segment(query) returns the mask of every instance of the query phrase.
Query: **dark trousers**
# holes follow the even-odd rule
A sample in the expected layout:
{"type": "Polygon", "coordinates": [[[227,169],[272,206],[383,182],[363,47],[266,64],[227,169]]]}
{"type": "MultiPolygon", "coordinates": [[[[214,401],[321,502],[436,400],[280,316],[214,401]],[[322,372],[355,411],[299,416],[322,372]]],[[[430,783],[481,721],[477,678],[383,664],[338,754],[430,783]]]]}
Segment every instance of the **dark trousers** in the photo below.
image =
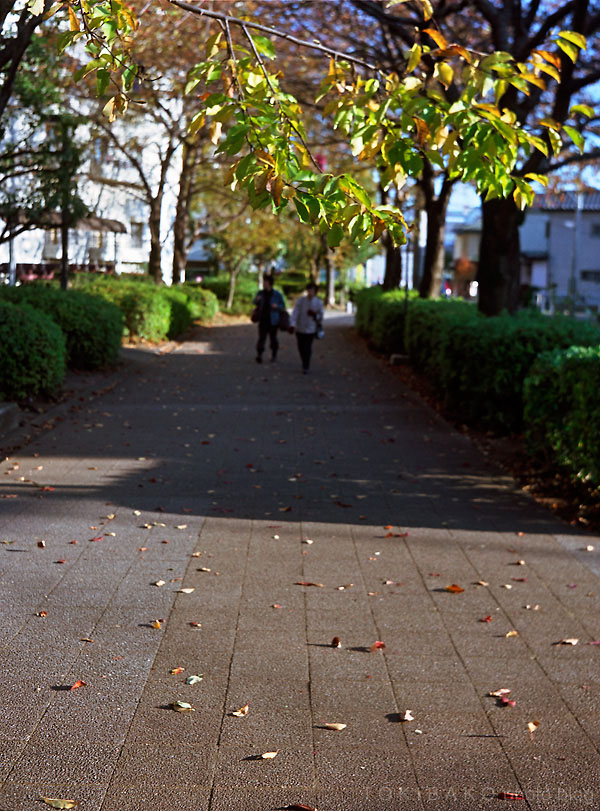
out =
{"type": "Polygon", "coordinates": [[[309,370],[312,351],[312,344],[315,337],[315,333],[302,333],[296,332],[297,344],[302,363],[302,368],[305,370],[309,370]]]}
{"type": "Polygon", "coordinates": [[[273,359],[277,356],[279,345],[277,334],[278,327],[267,324],[259,323],[258,332],[258,341],[256,346],[257,356],[261,357],[265,348],[267,337],[268,336],[270,340],[270,346],[273,359]]]}

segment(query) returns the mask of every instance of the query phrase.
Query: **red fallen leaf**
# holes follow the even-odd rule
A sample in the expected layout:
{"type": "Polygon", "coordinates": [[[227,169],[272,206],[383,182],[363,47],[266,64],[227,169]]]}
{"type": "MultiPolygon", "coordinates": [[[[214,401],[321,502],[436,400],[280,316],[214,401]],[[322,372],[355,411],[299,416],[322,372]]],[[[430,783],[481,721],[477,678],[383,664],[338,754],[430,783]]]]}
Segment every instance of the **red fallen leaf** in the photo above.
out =
{"type": "Polygon", "coordinates": [[[393,526],[391,525],[386,525],[385,524],[384,529],[389,530],[393,529],[393,526]]]}
{"type": "Polygon", "coordinates": [[[44,610],[42,610],[38,612],[37,611],[36,616],[44,618],[45,617],[47,617],[47,612],[44,610]]]}
{"type": "Polygon", "coordinates": [[[511,800],[523,800],[526,798],[521,794],[513,792],[509,792],[501,791],[497,796],[498,799],[511,800]]]}
{"type": "Polygon", "coordinates": [[[67,562],[66,559],[60,559],[55,561],[56,564],[65,564],[67,562]]]}
{"type": "Polygon", "coordinates": [[[54,491],[55,488],[51,486],[45,486],[39,489],[43,492],[49,492],[54,491]]]}
{"type": "Polygon", "coordinates": [[[273,603],[271,607],[274,609],[278,609],[283,607],[282,605],[278,603],[273,603]]]}
{"type": "Polygon", "coordinates": [[[73,540],[69,542],[71,545],[75,545],[78,544],[78,540],[73,540]]]}
{"type": "Polygon", "coordinates": [[[379,649],[382,649],[386,647],[385,642],[378,640],[376,640],[370,649],[370,652],[373,652],[379,649]]]}
{"type": "Polygon", "coordinates": [[[316,807],[305,804],[297,803],[285,806],[285,811],[317,811],[316,807]]]}
{"type": "Polygon", "coordinates": [[[516,707],[516,701],[513,699],[508,698],[508,696],[504,695],[500,696],[499,696],[497,700],[499,705],[504,706],[516,707]]]}
{"type": "Polygon", "coordinates": [[[102,540],[102,536],[98,536],[100,537],[95,537],[90,539],[90,542],[98,542],[102,540]]]}
{"type": "Polygon", "coordinates": [[[192,627],[198,628],[202,627],[202,624],[195,621],[192,621],[188,624],[192,627]]]}
{"type": "Polygon", "coordinates": [[[487,617],[482,618],[479,620],[480,622],[489,623],[493,621],[493,617],[490,615],[485,616],[487,617]]]}
{"type": "Polygon", "coordinates": [[[593,640],[595,641],[591,641],[587,644],[592,645],[600,645],[600,640],[593,640]]]}
{"type": "Polygon", "coordinates": [[[161,541],[162,544],[168,544],[169,542],[170,541],[166,539],[161,541]]]}
{"type": "Polygon", "coordinates": [[[385,536],[386,538],[399,537],[406,537],[410,534],[408,532],[396,533],[391,532],[387,532],[385,536]]]}
{"type": "Polygon", "coordinates": [[[529,578],[525,577],[518,578],[516,577],[512,577],[514,578],[510,578],[515,582],[527,582],[529,578]]]}
{"type": "Polygon", "coordinates": [[[336,648],[340,648],[341,646],[341,642],[339,637],[335,636],[332,640],[330,644],[331,647],[336,648]]]}
{"type": "Polygon", "coordinates": [[[147,547],[140,547],[139,549],[138,547],[138,552],[143,552],[147,551],[147,547]]]}
{"type": "Polygon", "coordinates": [[[312,586],[315,587],[323,588],[325,584],[319,583],[317,583],[309,581],[298,581],[293,584],[308,587],[312,586]]]}
{"type": "Polygon", "coordinates": [[[70,688],[70,692],[81,687],[86,686],[87,686],[87,683],[81,680],[77,680],[70,688]]]}
{"type": "Polygon", "coordinates": [[[465,592],[463,588],[456,584],[452,584],[445,587],[445,591],[452,593],[460,593],[465,592]]]}

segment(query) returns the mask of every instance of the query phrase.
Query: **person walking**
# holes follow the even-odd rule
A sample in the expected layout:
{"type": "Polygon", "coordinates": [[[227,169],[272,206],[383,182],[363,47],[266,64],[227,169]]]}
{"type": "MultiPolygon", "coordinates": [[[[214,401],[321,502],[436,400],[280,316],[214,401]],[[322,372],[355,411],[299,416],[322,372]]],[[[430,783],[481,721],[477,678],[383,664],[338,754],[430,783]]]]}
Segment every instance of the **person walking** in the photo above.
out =
{"type": "Polygon", "coordinates": [[[265,348],[267,337],[269,337],[272,363],[276,360],[279,346],[277,335],[280,319],[280,313],[285,310],[285,301],[283,295],[273,287],[273,276],[265,275],[263,281],[263,289],[258,292],[254,300],[254,304],[258,315],[258,340],[256,346],[256,363],[262,363],[262,355],[265,348]]]}
{"type": "Polygon", "coordinates": [[[290,332],[295,332],[299,354],[301,359],[303,373],[307,374],[310,367],[313,341],[317,335],[322,335],[322,325],[324,314],[323,302],[316,295],[318,286],[312,281],[307,285],[305,294],[296,301],[290,321],[290,332]]]}

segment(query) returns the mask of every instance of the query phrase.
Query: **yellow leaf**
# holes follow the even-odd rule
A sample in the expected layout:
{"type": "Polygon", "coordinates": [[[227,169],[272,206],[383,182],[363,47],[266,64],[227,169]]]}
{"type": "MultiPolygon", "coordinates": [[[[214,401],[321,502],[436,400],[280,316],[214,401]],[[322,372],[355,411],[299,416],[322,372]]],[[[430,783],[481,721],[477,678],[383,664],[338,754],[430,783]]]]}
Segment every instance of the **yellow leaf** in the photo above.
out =
{"type": "Polygon", "coordinates": [[[519,636],[518,631],[517,631],[513,629],[513,630],[508,631],[505,635],[506,638],[510,638],[519,636]]]}
{"type": "Polygon", "coordinates": [[[527,726],[530,734],[531,735],[535,732],[538,727],[539,727],[540,723],[537,719],[533,721],[529,722],[527,726]]]}
{"type": "Polygon", "coordinates": [[[161,624],[160,620],[154,620],[152,623],[152,627],[156,629],[161,629],[161,624]]]}
{"type": "Polygon", "coordinates": [[[422,49],[419,45],[415,43],[412,47],[409,53],[409,58],[408,63],[406,68],[406,72],[408,73],[412,72],[419,63],[421,59],[422,49]]]}
{"type": "Polygon", "coordinates": [[[428,135],[429,135],[429,129],[425,121],[420,118],[415,116],[413,119],[416,129],[416,140],[418,145],[422,147],[424,145],[428,135]]]}
{"type": "Polygon", "coordinates": [[[553,65],[559,70],[561,69],[561,60],[557,55],[552,53],[545,50],[535,50],[531,53],[539,56],[543,59],[553,65]]]}
{"type": "Polygon", "coordinates": [[[47,805],[55,809],[71,809],[78,805],[78,801],[67,799],[55,799],[46,797],[42,797],[42,801],[47,805]]]}
{"type": "Polygon", "coordinates": [[[37,16],[43,13],[44,5],[44,0],[32,0],[28,5],[28,9],[33,16],[37,16]]]}
{"type": "Polygon", "coordinates": [[[440,32],[435,29],[429,28],[423,30],[423,33],[429,34],[429,36],[436,44],[440,49],[446,49],[448,46],[447,40],[445,38],[440,32]]]}
{"type": "Polygon", "coordinates": [[[73,9],[70,4],[68,7],[68,13],[70,25],[70,31],[79,31],[80,27],[79,20],[73,9]]]}
{"type": "Polygon", "coordinates": [[[103,108],[102,112],[108,119],[109,123],[113,123],[116,118],[115,106],[116,100],[114,97],[107,102],[103,108]]]}
{"type": "Polygon", "coordinates": [[[436,64],[434,71],[434,75],[444,86],[444,87],[448,88],[452,82],[454,73],[452,67],[445,62],[441,62],[436,64]]]}
{"type": "Polygon", "coordinates": [[[347,725],[342,723],[324,723],[323,726],[326,729],[334,731],[341,731],[347,727],[347,725]]]}
{"type": "Polygon", "coordinates": [[[247,715],[249,711],[249,704],[247,704],[237,710],[231,712],[231,715],[234,716],[239,717],[243,717],[247,715]]]}
{"type": "Polygon", "coordinates": [[[219,141],[222,129],[222,123],[214,120],[209,127],[209,135],[211,142],[215,145],[217,145],[219,141]]]}
{"type": "Polygon", "coordinates": [[[263,759],[272,759],[276,757],[278,753],[278,749],[277,751],[267,752],[262,754],[261,757],[263,759]]]}
{"type": "Polygon", "coordinates": [[[278,175],[272,179],[270,185],[270,192],[274,202],[276,206],[279,206],[281,201],[281,197],[284,185],[284,179],[279,175],[278,175]]]}

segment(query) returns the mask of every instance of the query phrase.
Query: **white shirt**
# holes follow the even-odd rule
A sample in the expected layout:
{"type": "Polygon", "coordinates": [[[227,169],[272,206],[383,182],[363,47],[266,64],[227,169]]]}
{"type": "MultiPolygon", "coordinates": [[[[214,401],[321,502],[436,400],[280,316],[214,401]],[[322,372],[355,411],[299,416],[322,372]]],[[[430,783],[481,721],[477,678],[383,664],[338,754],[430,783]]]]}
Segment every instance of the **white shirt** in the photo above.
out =
{"type": "Polygon", "coordinates": [[[295,327],[296,331],[301,333],[314,334],[317,332],[317,322],[322,322],[324,315],[324,309],[322,301],[318,297],[309,298],[308,295],[304,295],[296,301],[290,320],[291,326],[295,327]],[[309,309],[316,315],[314,316],[308,314],[309,309]]]}

